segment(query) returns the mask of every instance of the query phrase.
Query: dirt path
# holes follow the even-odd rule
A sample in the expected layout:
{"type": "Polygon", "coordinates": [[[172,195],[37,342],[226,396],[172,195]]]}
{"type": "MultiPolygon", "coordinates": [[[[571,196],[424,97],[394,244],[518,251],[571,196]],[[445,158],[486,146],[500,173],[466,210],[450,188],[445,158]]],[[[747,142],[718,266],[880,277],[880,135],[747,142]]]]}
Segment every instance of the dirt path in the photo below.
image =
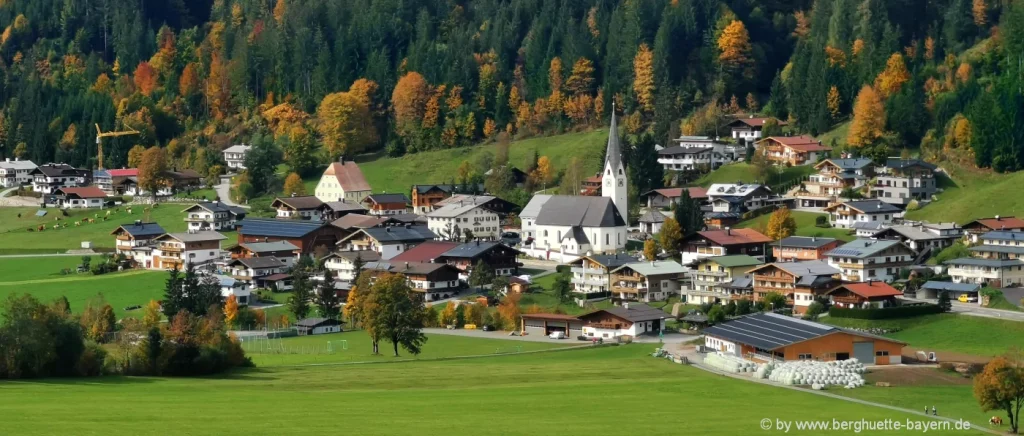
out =
{"type": "Polygon", "coordinates": [[[964,363],[977,363],[984,364],[990,361],[992,357],[979,356],[967,354],[936,350],[925,350],[907,346],[903,348],[902,356],[905,362],[913,362],[918,360],[917,352],[922,351],[926,353],[930,351],[935,353],[939,363],[945,362],[964,363]]]}

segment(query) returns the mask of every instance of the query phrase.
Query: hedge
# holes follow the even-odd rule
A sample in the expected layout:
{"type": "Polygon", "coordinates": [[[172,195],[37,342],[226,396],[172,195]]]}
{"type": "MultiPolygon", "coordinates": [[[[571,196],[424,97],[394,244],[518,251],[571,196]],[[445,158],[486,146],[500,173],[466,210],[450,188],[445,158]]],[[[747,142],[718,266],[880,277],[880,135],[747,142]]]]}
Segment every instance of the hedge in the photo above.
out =
{"type": "Polygon", "coordinates": [[[570,273],[571,271],[571,266],[569,265],[557,265],[555,269],[556,273],[570,273]]]}
{"type": "Polygon", "coordinates": [[[840,318],[861,319],[874,320],[912,317],[942,313],[941,308],[934,304],[921,304],[923,305],[900,306],[885,308],[865,309],[845,308],[833,307],[829,309],[829,316],[840,318]]]}

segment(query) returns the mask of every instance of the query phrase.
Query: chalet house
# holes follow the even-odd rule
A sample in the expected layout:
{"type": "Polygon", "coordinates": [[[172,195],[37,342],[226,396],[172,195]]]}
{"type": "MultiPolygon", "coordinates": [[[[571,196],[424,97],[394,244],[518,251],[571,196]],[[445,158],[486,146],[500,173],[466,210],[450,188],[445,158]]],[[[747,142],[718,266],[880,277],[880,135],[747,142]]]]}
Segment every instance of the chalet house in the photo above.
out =
{"type": "Polygon", "coordinates": [[[724,229],[722,230],[710,230],[698,232],[685,238],[682,243],[682,263],[690,264],[701,258],[710,257],[743,254],[755,257],[763,257],[766,253],[766,245],[772,241],[770,238],[753,229],[724,229]]]}
{"type": "Polygon", "coordinates": [[[426,214],[427,224],[430,230],[444,239],[451,240],[457,240],[462,239],[466,230],[471,232],[474,239],[495,240],[500,237],[503,224],[515,208],[514,204],[493,196],[478,196],[458,194],[436,203],[434,210],[426,214]]]}
{"type": "Polygon", "coordinates": [[[465,185],[461,186],[450,184],[429,184],[427,185],[413,185],[411,191],[411,196],[412,212],[418,215],[425,215],[434,210],[437,203],[450,197],[461,191],[483,191],[483,185],[465,185]]]}
{"type": "Polygon", "coordinates": [[[762,130],[765,122],[775,119],[779,126],[783,126],[787,125],[786,121],[776,119],[769,117],[756,117],[750,116],[746,118],[738,118],[727,124],[726,127],[730,128],[732,137],[736,142],[741,144],[754,143],[762,138],[762,130]]]}
{"type": "Polygon", "coordinates": [[[390,259],[391,262],[407,262],[444,263],[440,258],[444,253],[461,245],[461,242],[441,241],[432,241],[428,240],[406,250],[395,256],[390,259]]]}
{"type": "Polygon", "coordinates": [[[401,274],[405,276],[409,285],[413,291],[422,294],[426,302],[435,301],[450,298],[458,294],[461,286],[459,278],[459,271],[453,266],[443,263],[400,262],[396,263],[385,261],[367,263],[365,269],[377,278],[386,273],[401,274]]]}
{"type": "Polygon", "coordinates": [[[127,177],[138,177],[138,170],[133,168],[127,169],[118,169],[96,170],[93,173],[93,184],[100,188],[109,195],[121,195],[125,194],[122,183],[127,177]]]}
{"type": "Polygon", "coordinates": [[[937,180],[934,175],[936,166],[919,159],[889,158],[884,166],[878,168],[879,173],[876,177],[874,184],[870,186],[870,197],[875,198],[888,203],[900,205],[906,205],[915,200],[930,200],[937,190],[937,180]]]}
{"type": "Polygon", "coordinates": [[[133,261],[141,267],[148,269],[152,268],[152,262],[153,240],[156,238],[165,234],[165,230],[158,223],[145,223],[140,220],[136,220],[133,224],[123,224],[117,227],[111,234],[115,236],[115,253],[119,254],[123,254],[133,261]]]}
{"type": "Polygon", "coordinates": [[[980,239],[980,235],[993,231],[1024,231],[1024,219],[1017,218],[1012,216],[1006,216],[1002,217],[997,215],[991,218],[984,218],[975,220],[968,223],[963,226],[963,230],[966,238],[970,243],[978,243],[980,239]]]}
{"type": "Polygon", "coordinates": [[[832,238],[813,237],[791,236],[772,244],[773,257],[778,261],[822,260],[826,258],[824,254],[835,248],[839,247],[843,242],[832,238]]]}
{"type": "Polygon", "coordinates": [[[325,268],[334,272],[336,280],[352,282],[357,279],[355,271],[355,264],[357,259],[360,259],[364,265],[371,262],[381,261],[380,254],[373,251],[364,250],[366,251],[338,251],[329,254],[322,259],[324,263],[325,268]]]}
{"type": "Polygon", "coordinates": [[[44,194],[45,204],[46,207],[68,208],[87,208],[102,207],[107,198],[107,194],[99,188],[95,186],[88,186],[84,187],[64,187],[54,189],[51,194],[44,194]]]}
{"type": "Polygon", "coordinates": [[[741,213],[756,210],[768,206],[772,193],[768,187],[758,184],[712,184],[706,192],[713,212],[736,212],[741,213]]]}
{"type": "Polygon", "coordinates": [[[969,283],[995,287],[1009,287],[1024,284],[1024,260],[1019,258],[1003,259],[966,257],[951,260],[944,262],[948,274],[954,283],[969,283]]]}
{"type": "Polygon", "coordinates": [[[267,219],[263,218],[247,218],[235,224],[238,233],[237,244],[243,244],[261,242],[271,242],[286,241],[297,247],[304,254],[313,253],[318,246],[329,252],[347,233],[338,227],[316,221],[267,219]]]}
{"type": "Polygon", "coordinates": [[[40,165],[28,173],[32,178],[33,191],[43,194],[52,194],[57,188],[72,187],[83,187],[92,184],[92,171],[83,169],[78,169],[66,164],[51,164],[40,165]]]}
{"type": "Polygon", "coordinates": [[[330,222],[331,225],[347,232],[351,233],[358,229],[399,225],[398,221],[394,217],[350,214],[330,222]]]}
{"type": "Polygon", "coordinates": [[[189,231],[213,230],[217,231],[222,230],[233,230],[237,222],[245,218],[248,212],[245,208],[230,206],[219,201],[197,203],[183,210],[186,215],[184,219],[188,226],[189,231]]]}
{"type": "Polygon", "coordinates": [[[223,301],[232,296],[236,297],[236,302],[241,306],[248,306],[250,302],[252,285],[244,281],[238,280],[228,276],[222,275],[216,275],[220,287],[221,297],[223,301]]]}
{"type": "Polygon", "coordinates": [[[199,265],[211,262],[219,258],[221,254],[221,241],[227,239],[224,235],[213,231],[202,231],[193,233],[168,233],[154,239],[151,269],[171,269],[175,268],[184,269],[187,263],[199,265]]]}
{"type": "Polygon", "coordinates": [[[194,170],[190,169],[183,169],[179,170],[175,168],[170,171],[165,172],[164,176],[168,182],[168,186],[170,191],[167,195],[171,195],[176,192],[188,189],[197,188],[201,187],[203,184],[202,176],[194,170]]]}
{"type": "Polygon", "coordinates": [[[393,226],[359,229],[339,241],[336,245],[343,251],[358,251],[367,250],[376,252],[381,255],[381,259],[386,261],[409,249],[427,241],[436,239],[437,235],[424,226],[404,225],[406,226],[393,226]]]}
{"type": "Polygon", "coordinates": [[[859,238],[830,251],[826,255],[830,266],[840,269],[842,273],[842,279],[848,281],[860,281],[873,280],[890,281],[899,277],[900,270],[913,264],[915,253],[908,247],[897,240],[876,240],[859,238]]]}
{"type": "Polygon", "coordinates": [[[598,173],[593,176],[585,178],[581,183],[581,187],[580,194],[588,196],[600,196],[603,182],[603,177],[601,173],[598,173]]]}
{"type": "Polygon", "coordinates": [[[668,297],[679,293],[688,277],[687,273],[689,269],[674,261],[653,261],[651,262],[634,262],[619,267],[611,272],[611,288],[612,294],[615,299],[647,302],[664,300],[668,297]]]}
{"type": "Polygon", "coordinates": [[[29,160],[25,160],[7,158],[0,162],[0,187],[7,188],[31,184],[33,180],[32,172],[37,168],[36,164],[29,160]]]}
{"type": "Polygon", "coordinates": [[[848,201],[843,203],[835,204],[824,209],[829,215],[830,220],[833,227],[844,228],[853,228],[855,223],[878,223],[884,225],[890,224],[895,217],[903,211],[891,204],[872,199],[873,200],[866,200],[848,201]]]}
{"type": "Polygon", "coordinates": [[[867,184],[874,173],[874,165],[872,159],[860,158],[848,158],[844,159],[825,159],[814,166],[819,172],[810,175],[808,180],[802,183],[790,193],[796,200],[796,208],[824,208],[841,201],[841,195],[846,190],[858,190],[867,184]]]}
{"type": "Polygon", "coordinates": [[[238,170],[245,169],[244,161],[247,154],[251,150],[252,146],[243,144],[239,144],[227,148],[222,151],[223,157],[227,167],[232,170],[238,170]]]}
{"type": "Polygon", "coordinates": [[[283,260],[275,257],[254,257],[252,258],[240,258],[229,261],[226,266],[230,276],[237,280],[253,283],[256,279],[279,273],[285,273],[290,267],[283,260]]]}
{"type": "Polygon", "coordinates": [[[620,337],[634,337],[642,335],[656,335],[665,330],[665,322],[669,315],[660,309],[653,308],[641,303],[631,302],[623,302],[621,306],[615,306],[598,310],[578,317],[583,323],[582,334],[588,338],[613,339],[620,337]]]}
{"type": "Polygon", "coordinates": [[[603,293],[611,291],[611,271],[629,263],[636,262],[636,259],[624,254],[613,254],[611,255],[586,255],[570,262],[571,283],[575,292],[583,294],[603,293]]]}
{"type": "Polygon", "coordinates": [[[958,224],[951,222],[949,223],[919,223],[904,225],[894,225],[875,234],[872,238],[879,239],[891,239],[898,240],[920,255],[928,253],[936,253],[963,238],[963,230],[958,224]]]}
{"type": "Polygon", "coordinates": [[[274,200],[271,205],[277,212],[277,218],[286,219],[320,220],[324,203],[318,197],[312,196],[292,196],[290,197],[279,197],[274,200]]]}
{"type": "Polygon", "coordinates": [[[655,209],[648,209],[639,219],[639,226],[641,232],[651,235],[657,234],[661,229],[667,217],[663,212],[655,209]]]}
{"type": "Polygon", "coordinates": [[[822,145],[820,141],[807,135],[797,136],[777,136],[765,138],[758,141],[758,151],[764,153],[767,160],[777,165],[788,166],[796,166],[813,164],[825,157],[831,151],[830,147],[822,145]]]}
{"type": "Polygon", "coordinates": [[[442,261],[457,268],[461,272],[460,278],[466,280],[480,261],[499,276],[508,276],[517,275],[519,271],[519,264],[516,258],[521,252],[498,242],[489,242],[473,241],[448,250],[441,255],[438,261],[442,261]]]}
{"type": "Polygon", "coordinates": [[[325,221],[334,221],[349,215],[364,215],[369,211],[361,204],[349,201],[342,200],[340,201],[336,201],[324,202],[321,208],[321,218],[325,221]]]}
{"type": "Polygon", "coordinates": [[[722,164],[722,159],[717,157],[713,147],[708,144],[710,146],[695,146],[691,147],[678,145],[659,150],[657,160],[665,171],[694,171],[700,169],[710,170],[722,164]]]}
{"type": "Polygon", "coordinates": [[[370,215],[385,215],[404,214],[410,212],[409,205],[409,199],[403,194],[392,194],[382,193],[380,194],[372,194],[365,197],[362,203],[368,210],[370,215]]]}
{"type": "Polygon", "coordinates": [[[884,282],[870,280],[866,282],[842,284],[830,290],[826,293],[832,305],[844,308],[868,308],[872,306],[879,307],[892,307],[898,304],[897,297],[902,296],[903,293],[884,282]]]}
{"type": "Polygon", "coordinates": [[[878,365],[900,364],[904,343],[883,337],[772,313],[758,313],[733,320],[704,329],[706,347],[734,356],[758,362],[810,360],[821,361],[835,361],[855,358],[862,363],[878,365]]]}
{"type": "Polygon", "coordinates": [[[750,271],[753,277],[753,301],[762,301],[767,294],[774,292],[784,295],[787,299],[787,304],[792,304],[794,313],[804,313],[817,296],[823,295],[839,281],[840,271],[823,261],[815,260],[811,261],[771,263],[754,269],[750,271]]]}
{"type": "Polygon", "coordinates": [[[875,235],[887,229],[893,225],[890,223],[884,223],[876,221],[874,222],[863,222],[860,221],[853,223],[852,227],[854,236],[861,238],[874,238],[875,235]]]}
{"type": "MultiPolygon", "coordinates": [[[[507,166],[507,170],[511,179],[513,183],[516,187],[523,187],[530,176],[523,171],[513,166],[507,166]]],[[[484,173],[485,178],[491,176],[494,170],[495,169],[490,169],[484,173]]],[[[502,170],[506,170],[506,167],[502,167],[502,170]]]]}
{"type": "MultiPolygon", "coordinates": [[[[737,294],[737,290],[750,288],[749,284],[742,286],[733,286],[735,281],[740,280],[750,281],[749,272],[764,262],[748,255],[728,255],[730,256],[706,257],[701,259],[689,270],[690,286],[682,291],[686,303],[695,304],[714,303],[718,301],[731,299],[733,294],[737,294]]],[[[739,295],[751,295],[744,292],[739,295]]]]}
{"type": "Polygon", "coordinates": [[[682,193],[685,189],[691,198],[702,202],[708,199],[707,189],[699,187],[689,187],[687,188],[665,188],[655,189],[643,194],[642,197],[646,198],[648,208],[670,208],[673,203],[679,203],[682,193]]]}
{"type": "Polygon", "coordinates": [[[989,259],[1024,259],[1024,231],[990,231],[979,236],[980,244],[969,248],[974,257],[989,259]]]}
{"type": "Polygon", "coordinates": [[[232,259],[241,259],[265,257],[269,257],[276,258],[289,267],[293,266],[297,261],[300,254],[299,248],[290,242],[284,241],[278,241],[276,242],[258,242],[237,244],[226,249],[229,252],[232,259]]]}
{"type": "Polygon", "coordinates": [[[346,161],[342,158],[337,162],[331,163],[323,174],[315,190],[315,196],[325,202],[340,201],[344,200],[350,202],[361,203],[363,199],[371,193],[371,188],[358,165],[352,161],[346,161]]]}

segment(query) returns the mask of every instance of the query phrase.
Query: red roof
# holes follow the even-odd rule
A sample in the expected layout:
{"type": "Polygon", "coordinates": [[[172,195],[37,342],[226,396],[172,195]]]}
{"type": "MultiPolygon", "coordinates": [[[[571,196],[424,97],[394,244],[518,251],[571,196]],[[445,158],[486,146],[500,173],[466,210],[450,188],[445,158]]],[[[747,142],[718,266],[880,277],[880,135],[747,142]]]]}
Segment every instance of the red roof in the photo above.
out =
{"type": "Polygon", "coordinates": [[[1024,229],[1024,220],[1012,216],[1008,217],[990,218],[979,219],[970,224],[977,223],[991,230],[1002,230],[1006,229],[1010,230],[1015,229],[1024,229]]]}
{"type": "Polygon", "coordinates": [[[390,259],[391,262],[430,262],[439,257],[444,253],[462,244],[461,243],[441,241],[426,241],[390,259]]]}
{"type": "Polygon", "coordinates": [[[57,189],[65,195],[74,195],[80,198],[103,198],[107,197],[107,194],[99,188],[94,186],[90,186],[86,187],[67,187],[57,189]]]}
{"type": "Polygon", "coordinates": [[[330,165],[323,175],[328,176],[335,176],[340,186],[346,191],[367,191],[371,189],[369,184],[366,180],[359,166],[353,161],[346,161],[342,163],[335,162],[330,165]]]}
{"type": "Polygon", "coordinates": [[[699,232],[699,235],[712,242],[722,246],[772,242],[772,239],[753,229],[732,229],[730,230],[712,230],[699,232]]]}
{"type": "Polygon", "coordinates": [[[874,281],[870,282],[852,283],[842,285],[835,289],[845,289],[855,294],[864,298],[888,297],[904,295],[903,293],[884,282],[880,281],[874,281]]]}
{"type": "Polygon", "coordinates": [[[128,169],[112,169],[106,170],[110,176],[115,177],[138,177],[138,170],[134,168],[130,168],[128,169]]]}
{"type": "Polygon", "coordinates": [[[820,141],[808,135],[800,135],[796,136],[774,136],[766,138],[758,142],[769,141],[773,141],[792,149],[805,152],[822,151],[831,150],[830,147],[822,145],[820,141]]]}
{"type": "Polygon", "coordinates": [[[686,188],[667,188],[655,189],[644,195],[650,194],[650,192],[656,192],[668,198],[676,198],[681,197],[682,192],[684,189],[688,190],[691,198],[700,199],[704,199],[708,198],[707,192],[707,188],[699,187],[690,187],[686,188]]]}

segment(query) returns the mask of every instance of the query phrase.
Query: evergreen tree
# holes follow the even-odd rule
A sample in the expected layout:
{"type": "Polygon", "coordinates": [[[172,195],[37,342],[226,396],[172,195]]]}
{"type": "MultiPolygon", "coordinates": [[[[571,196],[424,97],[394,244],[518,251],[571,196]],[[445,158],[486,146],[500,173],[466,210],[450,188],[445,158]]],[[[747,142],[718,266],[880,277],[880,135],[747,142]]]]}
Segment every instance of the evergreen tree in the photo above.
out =
{"type": "Polygon", "coordinates": [[[947,291],[940,291],[937,304],[942,312],[950,312],[952,309],[952,305],[950,297],[947,291]]]}
{"type": "Polygon", "coordinates": [[[288,304],[289,311],[293,314],[296,320],[301,320],[307,318],[310,308],[312,286],[307,272],[303,270],[297,270],[293,275],[293,286],[292,295],[289,297],[288,304]]]}
{"type": "Polygon", "coordinates": [[[167,318],[171,319],[180,311],[187,308],[183,279],[180,274],[179,268],[175,265],[168,273],[168,277],[165,283],[164,297],[162,303],[162,311],[167,318]]]}
{"type": "Polygon", "coordinates": [[[685,238],[705,229],[705,226],[699,202],[691,197],[688,189],[683,189],[674,213],[674,218],[679,225],[681,236],[685,238]]]}
{"type": "Polygon", "coordinates": [[[340,300],[337,295],[335,287],[335,282],[333,273],[329,270],[324,269],[324,279],[318,284],[317,288],[316,297],[313,302],[318,306],[319,316],[332,319],[338,319],[340,314],[340,300]]]}

